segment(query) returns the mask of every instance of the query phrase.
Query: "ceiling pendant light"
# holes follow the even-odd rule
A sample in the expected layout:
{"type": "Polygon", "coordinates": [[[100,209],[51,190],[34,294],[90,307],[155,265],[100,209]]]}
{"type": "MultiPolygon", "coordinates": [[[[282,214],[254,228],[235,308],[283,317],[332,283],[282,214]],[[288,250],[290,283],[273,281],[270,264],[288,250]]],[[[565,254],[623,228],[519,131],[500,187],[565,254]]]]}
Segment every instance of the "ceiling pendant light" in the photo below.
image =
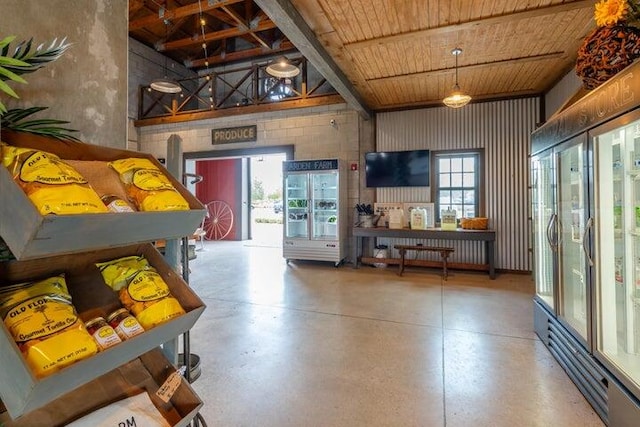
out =
{"type": "Polygon", "coordinates": [[[300,73],[300,69],[288,60],[286,57],[282,56],[271,63],[266,67],[266,72],[270,75],[277,78],[291,78],[296,76],[300,73]]]}
{"type": "Polygon", "coordinates": [[[464,106],[468,104],[471,100],[471,96],[462,93],[459,86],[458,81],[458,55],[462,53],[462,49],[458,48],[454,48],[451,53],[455,56],[455,84],[453,88],[453,91],[450,95],[443,99],[443,103],[448,107],[453,108],[459,108],[464,106]]]}
{"type": "MultiPolygon", "coordinates": [[[[164,78],[154,79],[150,84],[151,89],[163,93],[168,93],[172,94],[179,93],[183,90],[182,89],[179,83],[166,77],[168,73],[167,61],[167,57],[168,56],[164,55],[164,78]]],[[[168,37],[168,27],[171,21],[167,20],[164,20],[165,26],[165,43],[168,37]]]]}

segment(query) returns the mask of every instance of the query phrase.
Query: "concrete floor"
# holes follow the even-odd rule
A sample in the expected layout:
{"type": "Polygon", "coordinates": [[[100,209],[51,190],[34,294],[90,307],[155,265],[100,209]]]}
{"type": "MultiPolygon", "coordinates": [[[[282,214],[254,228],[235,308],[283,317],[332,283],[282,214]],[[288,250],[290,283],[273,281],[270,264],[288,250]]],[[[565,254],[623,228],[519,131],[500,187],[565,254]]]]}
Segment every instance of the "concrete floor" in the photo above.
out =
{"type": "Polygon", "coordinates": [[[400,278],[394,269],[335,267],[330,263],[296,262],[286,265],[278,248],[244,242],[205,242],[205,247],[191,263],[191,285],[208,306],[191,333],[192,350],[202,358],[202,376],[192,385],[205,403],[201,412],[209,426],[598,426],[604,425],[533,331],[532,297],[534,288],[530,276],[502,274],[493,282],[485,274],[453,271],[445,283],[436,269],[410,269],[400,278]]]}

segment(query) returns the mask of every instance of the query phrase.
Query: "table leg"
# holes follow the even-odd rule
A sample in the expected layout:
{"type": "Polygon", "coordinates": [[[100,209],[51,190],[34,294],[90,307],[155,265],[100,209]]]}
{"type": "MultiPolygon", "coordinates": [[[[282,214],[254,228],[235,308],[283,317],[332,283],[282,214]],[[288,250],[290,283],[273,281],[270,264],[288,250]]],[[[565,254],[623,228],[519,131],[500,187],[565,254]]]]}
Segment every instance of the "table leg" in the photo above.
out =
{"type": "Polygon", "coordinates": [[[486,254],[487,262],[489,265],[489,273],[490,279],[495,279],[495,271],[494,248],[494,241],[487,241],[486,244],[486,254]]]}
{"type": "Polygon", "coordinates": [[[443,278],[446,282],[448,275],[447,267],[448,255],[449,255],[447,251],[442,251],[441,254],[443,265],[443,278]]]}
{"type": "Polygon", "coordinates": [[[352,256],[353,268],[355,269],[359,268],[359,257],[362,238],[360,237],[353,237],[352,242],[352,256]]]}
{"type": "Polygon", "coordinates": [[[401,258],[399,265],[399,269],[398,274],[400,276],[402,276],[404,268],[405,258],[406,249],[399,249],[399,251],[401,258]]]}

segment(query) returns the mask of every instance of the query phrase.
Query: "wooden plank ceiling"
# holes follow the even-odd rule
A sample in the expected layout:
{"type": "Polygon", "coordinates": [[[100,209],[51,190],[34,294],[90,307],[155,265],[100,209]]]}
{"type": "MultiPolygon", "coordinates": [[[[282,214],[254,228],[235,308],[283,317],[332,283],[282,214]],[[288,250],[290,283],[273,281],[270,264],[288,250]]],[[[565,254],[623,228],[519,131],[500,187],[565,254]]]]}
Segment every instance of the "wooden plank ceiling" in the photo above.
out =
{"type": "Polygon", "coordinates": [[[451,92],[455,82],[455,57],[451,54],[452,48],[459,47],[464,51],[459,57],[458,79],[461,89],[476,101],[540,94],[548,90],[574,66],[577,50],[585,36],[595,27],[593,20],[594,0],[281,0],[257,1],[264,7],[264,12],[251,0],[226,1],[196,0],[130,0],[130,33],[132,37],[169,54],[186,65],[196,69],[204,63],[197,14],[187,14],[187,9],[206,8],[207,34],[211,64],[224,64],[231,59],[247,61],[258,56],[274,54],[291,47],[291,41],[307,58],[308,41],[297,39],[287,29],[294,25],[309,29],[368,109],[380,111],[441,104],[441,100],[451,92]],[[276,4],[281,8],[294,7],[303,22],[285,21],[268,4],[276,4]],[[176,9],[184,14],[169,15],[171,33],[165,38],[165,27],[158,4],[170,11],[176,9]]]}

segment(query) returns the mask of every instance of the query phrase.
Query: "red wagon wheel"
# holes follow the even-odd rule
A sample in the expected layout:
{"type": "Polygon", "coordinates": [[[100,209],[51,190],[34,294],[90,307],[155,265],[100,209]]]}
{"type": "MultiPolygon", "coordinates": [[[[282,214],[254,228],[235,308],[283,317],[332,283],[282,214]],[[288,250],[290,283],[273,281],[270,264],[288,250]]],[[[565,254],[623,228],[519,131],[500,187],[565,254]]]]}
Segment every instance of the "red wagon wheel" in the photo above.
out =
{"type": "Polygon", "coordinates": [[[233,222],[234,218],[233,213],[229,205],[223,201],[213,201],[206,204],[207,214],[203,227],[206,233],[205,238],[208,240],[220,240],[225,238],[230,232],[233,226],[233,222]]]}

